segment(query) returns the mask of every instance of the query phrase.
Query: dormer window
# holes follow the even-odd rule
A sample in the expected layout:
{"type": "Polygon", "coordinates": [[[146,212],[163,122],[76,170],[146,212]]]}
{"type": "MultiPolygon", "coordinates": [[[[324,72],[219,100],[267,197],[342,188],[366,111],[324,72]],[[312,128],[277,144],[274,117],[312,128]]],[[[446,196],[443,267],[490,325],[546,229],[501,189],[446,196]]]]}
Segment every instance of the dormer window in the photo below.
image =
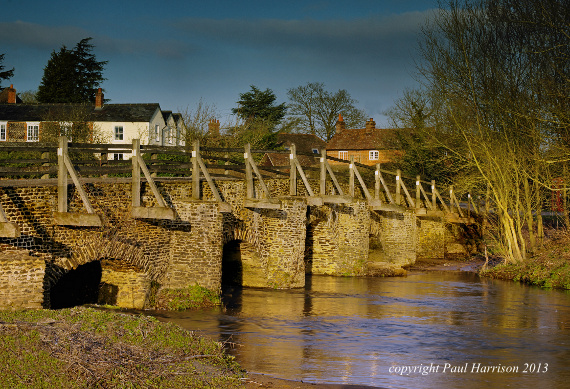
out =
{"type": "Polygon", "coordinates": [[[317,148],[313,148],[312,150],[313,154],[319,154],[319,149],[317,148]]]}

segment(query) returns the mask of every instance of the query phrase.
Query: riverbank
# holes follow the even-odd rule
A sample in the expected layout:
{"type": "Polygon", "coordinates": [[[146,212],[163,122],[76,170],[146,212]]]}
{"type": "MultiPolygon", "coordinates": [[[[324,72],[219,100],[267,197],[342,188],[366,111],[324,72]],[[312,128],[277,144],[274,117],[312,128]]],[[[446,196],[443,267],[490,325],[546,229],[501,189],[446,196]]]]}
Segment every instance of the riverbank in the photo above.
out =
{"type": "Polygon", "coordinates": [[[521,263],[503,264],[492,267],[481,271],[479,275],[496,279],[509,280],[546,288],[563,289],[570,290],[570,234],[563,232],[552,233],[542,246],[533,256],[521,263]]]}
{"type": "Polygon", "coordinates": [[[131,315],[91,308],[77,307],[72,309],[54,310],[35,310],[11,312],[0,312],[0,384],[1,388],[94,388],[244,388],[245,373],[233,359],[224,352],[222,344],[196,334],[169,323],[162,323],[152,317],[131,315]]]}

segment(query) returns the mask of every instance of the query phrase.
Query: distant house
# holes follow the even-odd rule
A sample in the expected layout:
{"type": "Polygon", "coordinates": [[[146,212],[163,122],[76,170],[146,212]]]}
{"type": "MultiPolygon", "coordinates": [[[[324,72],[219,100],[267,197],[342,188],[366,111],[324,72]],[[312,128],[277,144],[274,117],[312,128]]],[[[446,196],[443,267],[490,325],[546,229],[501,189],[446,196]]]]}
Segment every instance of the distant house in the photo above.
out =
{"type": "MultiPolygon", "coordinates": [[[[352,155],[355,161],[368,165],[374,165],[378,163],[383,163],[392,162],[397,156],[401,155],[397,134],[398,130],[392,129],[378,129],[374,120],[371,117],[366,123],[365,128],[359,129],[346,129],[344,121],[340,114],[336,126],[336,133],[327,144],[327,156],[343,159],[348,161],[352,155]]],[[[342,163],[330,160],[330,164],[340,164],[342,163]]]]}
{"type": "MultiPolygon", "coordinates": [[[[292,144],[295,144],[297,158],[302,166],[311,166],[317,163],[322,149],[326,148],[326,143],[314,134],[284,134],[277,134],[277,138],[278,146],[283,148],[289,150],[292,144]],[[314,157],[302,154],[309,153],[314,154],[314,157]]],[[[271,167],[276,166],[289,166],[290,162],[289,155],[282,153],[265,153],[259,166],[271,167]]]]}
{"type": "MultiPolygon", "coordinates": [[[[133,139],[140,139],[142,144],[169,146],[181,145],[184,139],[183,134],[184,128],[181,115],[170,111],[162,111],[158,103],[138,104],[104,104],[104,97],[100,87],[97,93],[95,104],[91,106],[82,104],[24,104],[17,98],[15,89],[11,86],[0,93],[0,141],[17,142],[36,142],[44,140],[44,130],[49,123],[56,121],[58,117],[67,118],[72,117],[75,110],[84,112],[84,119],[92,130],[97,129],[107,143],[131,143],[133,139]]],[[[123,159],[131,156],[118,153],[114,155],[114,159],[123,159]]]]}

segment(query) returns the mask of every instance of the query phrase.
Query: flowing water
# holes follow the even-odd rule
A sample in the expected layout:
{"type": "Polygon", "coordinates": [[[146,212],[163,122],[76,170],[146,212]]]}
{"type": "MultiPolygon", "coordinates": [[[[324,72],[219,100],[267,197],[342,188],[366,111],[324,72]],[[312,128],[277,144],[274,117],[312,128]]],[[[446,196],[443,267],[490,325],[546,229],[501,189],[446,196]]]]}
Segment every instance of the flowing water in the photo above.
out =
{"type": "Polygon", "coordinates": [[[570,388],[570,293],[554,290],[544,290],[515,283],[479,278],[476,274],[453,272],[422,272],[409,274],[406,278],[353,278],[318,276],[308,277],[305,289],[290,290],[242,289],[224,297],[225,307],[204,311],[156,313],[157,317],[220,340],[238,344],[228,350],[247,371],[265,373],[278,377],[311,382],[362,385],[390,388],[570,388]]]}

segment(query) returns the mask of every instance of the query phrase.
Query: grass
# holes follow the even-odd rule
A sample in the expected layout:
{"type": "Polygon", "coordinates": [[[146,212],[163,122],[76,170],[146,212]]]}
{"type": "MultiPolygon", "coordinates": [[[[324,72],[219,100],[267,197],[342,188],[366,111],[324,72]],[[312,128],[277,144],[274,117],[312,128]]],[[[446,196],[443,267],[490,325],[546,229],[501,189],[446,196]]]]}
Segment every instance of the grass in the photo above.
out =
{"type": "Polygon", "coordinates": [[[511,280],[546,288],[553,288],[570,290],[570,234],[564,233],[549,239],[537,253],[522,263],[503,264],[480,272],[482,276],[498,279],[511,280]]]}
{"type": "Polygon", "coordinates": [[[224,353],[222,344],[200,336],[169,323],[162,323],[151,317],[130,315],[91,308],[76,307],[71,309],[0,312],[0,388],[242,388],[243,371],[231,356],[224,353]]]}
{"type": "Polygon", "coordinates": [[[218,293],[198,285],[194,285],[183,289],[164,289],[158,290],[156,296],[152,298],[152,303],[157,309],[178,310],[183,310],[216,306],[221,305],[221,299],[218,293]]]}

